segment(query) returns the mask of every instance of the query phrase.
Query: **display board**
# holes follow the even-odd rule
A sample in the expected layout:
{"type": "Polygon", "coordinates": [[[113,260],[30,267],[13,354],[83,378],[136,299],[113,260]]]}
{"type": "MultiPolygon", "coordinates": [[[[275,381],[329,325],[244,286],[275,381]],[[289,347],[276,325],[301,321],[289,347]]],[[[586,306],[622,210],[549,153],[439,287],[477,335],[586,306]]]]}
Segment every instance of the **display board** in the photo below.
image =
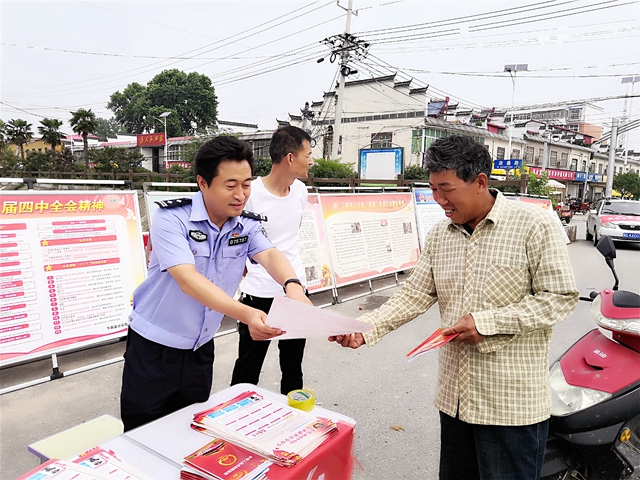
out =
{"type": "Polygon", "coordinates": [[[360,149],[359,175],[361,179],[379,179],[394,180],[399,175],[403,173],[403,147],[397,148],[367,149],[360,149]]]}
{"type": "Polygon", "coordinates": [[[446,218],[443,208],[434,200],[431,188],[416,188],[413,190],[414,196],[414,200],[416,208],[416,216],[418,229],[419,245],[422,250],[425,238],[427,234],[434,225],[446,218]]]}
{"type": "Polygon", "coordinates": [[[28,190],[0,194],[0,366],[41,357],[124,336],[127,330],[127,316],[131,309],[133,289],[146,277],[137,195],[135,191],[40,191],[28,190]]]}
{"type": "Polygon", "coordinates": [[[299,233],[299,249],[302,265],[305,271],[308,292],[312,293],[332,289],[335,283],[325,228],[319,194],[308,194],[306,210],[303,216],[299,233]]]}
{"type": "Polygon", "coordinates": [[[419,252],[418,238],[412,193],[382,193],[380,194],[349,194],[321,195],[320,197],[336,284],[337,287],[373,278],[380,275],[400,271],[414,266],[418,260],[419,252]]]}

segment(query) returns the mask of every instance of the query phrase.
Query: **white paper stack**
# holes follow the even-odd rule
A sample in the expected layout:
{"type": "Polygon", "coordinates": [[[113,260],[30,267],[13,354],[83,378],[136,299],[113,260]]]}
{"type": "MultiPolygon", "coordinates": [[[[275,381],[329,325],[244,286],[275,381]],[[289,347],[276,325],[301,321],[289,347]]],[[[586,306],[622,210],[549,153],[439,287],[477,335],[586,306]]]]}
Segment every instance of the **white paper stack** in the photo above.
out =
{"type": "Polygon", "coordinates": [[[337,427],[331,419],[322,418],[267,398],[253,391],[247,391],[230,400],[207,410],[195,414],[192,424],[192,428],[212,436],[220,438],[262,456],[279,465],[286,466],[295,465],[325,441],[337,432],[337,427]]]}

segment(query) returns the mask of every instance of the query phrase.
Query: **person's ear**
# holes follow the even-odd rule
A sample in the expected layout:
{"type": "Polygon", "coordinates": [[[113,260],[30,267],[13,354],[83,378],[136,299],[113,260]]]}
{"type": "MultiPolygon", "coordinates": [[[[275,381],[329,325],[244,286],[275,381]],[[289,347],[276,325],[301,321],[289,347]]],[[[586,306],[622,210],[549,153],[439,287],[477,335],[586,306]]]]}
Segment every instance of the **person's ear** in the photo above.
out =
{"type": "Polygon", "coordinates": [[[488,178],[486,174],[482,173],[481,173],[477,176],[476,181],[478,182],[478,186],[479,190],[480,191],[488,189],[488,178]]]}
{"type": "Polygon", "coordinates": [[[200,188],[200,190],[204,190],[204,189],[208,188],[207,182],[206,181],[202,176],[198,175],[196,179],[197,183],[200,188]]]}

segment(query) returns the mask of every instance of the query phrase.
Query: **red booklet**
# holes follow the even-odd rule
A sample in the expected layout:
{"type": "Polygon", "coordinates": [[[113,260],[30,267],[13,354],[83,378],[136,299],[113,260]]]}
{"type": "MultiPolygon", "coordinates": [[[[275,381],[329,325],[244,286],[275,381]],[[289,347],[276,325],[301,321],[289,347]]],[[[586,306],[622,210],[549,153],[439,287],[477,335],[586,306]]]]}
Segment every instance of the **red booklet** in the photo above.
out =
{"type": "Polygon", "coordinates": [[[216,438],[195,452],[185,457],[183,470],[181,474],[181,479],[202,478],[212,478],[221,480],[243,478],[252,479],[257,477],[269,468],[271,464],[265,457],[260,456],[245,449],[220,439],[216,438]]]}
{"type": "Polygon", "coordinates": [[[456,333],[452,335],[444,336],[442,334],[443,328],[438,328],[434,333],[407,354],[406,355],[410,361],[416,358],[422,354],[428,351],[440,348],[455,338],[460,334],[456,333]]]}

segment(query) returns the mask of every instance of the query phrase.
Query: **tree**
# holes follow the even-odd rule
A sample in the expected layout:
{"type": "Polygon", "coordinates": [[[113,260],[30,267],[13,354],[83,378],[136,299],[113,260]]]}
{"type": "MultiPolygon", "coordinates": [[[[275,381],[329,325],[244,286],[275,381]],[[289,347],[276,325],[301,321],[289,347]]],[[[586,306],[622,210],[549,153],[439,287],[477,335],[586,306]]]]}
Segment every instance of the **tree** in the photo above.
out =
{"type": "Polygon", "coordinates": [[[539,177],[534,173],[530,172],[527,189],[527,193],[540,196],[549,197],[550,193],[552,189],[548,184],[549,179],[548,176],[548,172],[542,171],[539,177]]]}
{"type": "Polygon", "coordinates": [[[88,148],[88,134],[94,134],[96,130],[96,116],[91,110],[79,109],[74,112],[69,112],[73,115],[69,121],[73,131],[82,135],[83,141],[83,152],[85,163],[85,168],[88,168],[89,163],[88,148]]]}
{"type": "Polygon", "coordinates": [[[124,129],[122,125],[114,118],[107,119],[98,117],[96,120],[96,134],[101,141],[108,141],[109,138],[117,138],[117,133],[123,133],[124,129]]]}
{"type": "Polygon", "coordinates": [[[7,142],[14,144],[18,147],[20,153],[20,157],[24,162],[25,158],[24,145],[28,143],[33,137],[33,133],[31,130],[32,125],[26,121],[21,119],[16,120],[12,119],[6,125],[6,130],[7,142]]]}
{"type": "Polygon", "coordinates": [[[4,147],[6,142],[6,126],[5,122],[0,119],[0,147],[4,147]]]}
{"type": "MultiPolygon", "coordinates": [[[[0,147],[0,170],[12,170],[16,169],[20,167],[21,161],[20,157],[15,154],[8,145],[5,144],[0,147]]],[[[2,176],[1,172],[0,176],[2,176]]]]}
{"type": "Polygon", "coordinates": [[[61,120],[45,118],[40,121],[41,125],[37,127],[43,141],[51,146],[52,153],[56,151],[56,146],[61,144],[61,139],[66,138],[58,129],[64,124],[61,120]]]}
{"type": "Polygon", "coordinates": [[[623,198],[626,196],[630,195],[634,197],[640,197],[640,176],[633,172],[626,172],[628,173],[619,174],[615,175],[613,179],[613,188],[621,193],[623,198]]]}
{"type": "Polygon", "coordinates": [[[95,169],[101,171],[127,171],[130,169],[135,170],[144,159],[143,155],[138,151],[129,151],[123,148],[105,147],[106,148],[92,149],[89,153],[90,161],[95,164],[95,169]]]}
{"type": "Polygon", "coordinates": [[[206,132],[215,127],[217,120],[217,98],[209,77],[195,72],[187,74],[176,69],[162,71],[144,86],[137,83],[130,84],[121,92],[117,91],[111,95],[107,108],[114,112],[116,120],[132,133],[157,132],[163,129],[163,123],[153,118],[168,110],[172,113],[166,118],[167,136],[182,136],[206,132]]]}

